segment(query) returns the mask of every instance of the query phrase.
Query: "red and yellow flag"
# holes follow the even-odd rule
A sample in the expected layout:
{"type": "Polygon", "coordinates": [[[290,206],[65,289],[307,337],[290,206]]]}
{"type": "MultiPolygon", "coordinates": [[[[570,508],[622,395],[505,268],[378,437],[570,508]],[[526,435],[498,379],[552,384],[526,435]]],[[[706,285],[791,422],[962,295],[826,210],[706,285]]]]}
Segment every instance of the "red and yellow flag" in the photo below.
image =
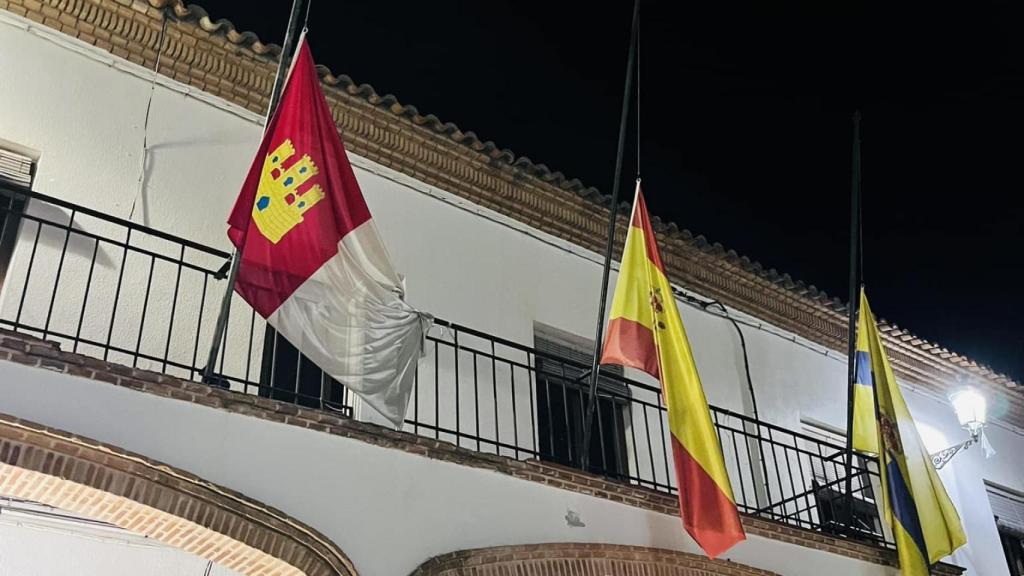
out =
{"type": "Polygon", "coordinates": [[[714,558],[745,538],[718,439],[712,423],[708,406],[673,293],[662,263],[639,183],[613,302],[601,363],[622,365],[640,369],[659,379],[667,408],[679,493],[680,511],[684,527],[710,558],[714,558]]]}

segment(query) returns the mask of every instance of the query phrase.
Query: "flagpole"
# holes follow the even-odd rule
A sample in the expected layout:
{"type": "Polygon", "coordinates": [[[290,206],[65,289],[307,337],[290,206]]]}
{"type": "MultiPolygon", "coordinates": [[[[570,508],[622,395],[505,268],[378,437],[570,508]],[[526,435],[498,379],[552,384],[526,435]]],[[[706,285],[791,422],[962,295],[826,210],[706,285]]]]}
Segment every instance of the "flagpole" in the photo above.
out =
{"type": "Polygon", "coordinates": [[[625,77],[623,102],[621,110],[616,159],[608,225],[608,229],[599,301],[594,353],[590,377],[588,402],[584,422],[582,443],[580,447],[580,460],[582,469],[587,470],[589,463],[589,450],[599,377],[599,365],[603,336],[606,304],[612,255],[613,251],[617,221],[620,186],[626,134],[632,89],[639,23],[640,0],[634,0],[631,33],[625,77]]]}
{"type": "Polygon", "coordinates": [[[848,344],[848,398],[846,448],[846,472],[845,495],[848,527],[852,527],[852,486],[854,398],[856,371],[856,325],[859,302],[858,286],[859,282],[858,271],[860,240],[860,201],[861,189],[860,127],[861,115],[857,110],[853,116],[853,130],[851,184],[850,236],[849,257],[848,344]]]}
{"type": "MultiPolygon", "coordinates": [[[[288,71],[296,48],[296,41],[308,18],[308,3],[312,0],[293,0],[287,29],[265,119],[264,126],[268,124],[279,102],[288,71]]],[[[216,364],[225,332],[240,261],[237,250],[232,251],[230,270],[227,276],[227,284],[215,326],[205,368],[203,372],[203,381],[208,384],[212,384],[216,364]]]]}

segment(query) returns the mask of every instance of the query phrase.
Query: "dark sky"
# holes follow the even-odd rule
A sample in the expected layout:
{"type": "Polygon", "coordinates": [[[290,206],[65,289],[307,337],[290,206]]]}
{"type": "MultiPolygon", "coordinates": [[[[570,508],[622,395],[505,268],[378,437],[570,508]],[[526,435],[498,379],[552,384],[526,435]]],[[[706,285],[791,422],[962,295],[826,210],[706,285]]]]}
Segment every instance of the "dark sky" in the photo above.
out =
{"type": "MultiPolygon", "coordinates": [[[[641,19],[641,155],[645,190],[653,213],[846,300],[851,122],[854,109],[862,110],[865,278],[875,313],[1018,379],[1024,379],[1024,312],[1020,250],[1024,245],[1017,197],[1024,189],[1024,37],[1019,2],[924,3],[862,2],[679,2],[644,0],[641,19]]],[[[403,2],[313,0],[308,33],[316,61],[406,103],[610,193],[632,1],[514,0],[403,2]]],[[[225,18],[273,43],[282,41],[290,3],[280,0],[274,5],[238,0],[199,0],[214,18],[225,18]]],[[[624,177],[627,198],[635,172],[635,141],[631,135],[624,177]]]]}

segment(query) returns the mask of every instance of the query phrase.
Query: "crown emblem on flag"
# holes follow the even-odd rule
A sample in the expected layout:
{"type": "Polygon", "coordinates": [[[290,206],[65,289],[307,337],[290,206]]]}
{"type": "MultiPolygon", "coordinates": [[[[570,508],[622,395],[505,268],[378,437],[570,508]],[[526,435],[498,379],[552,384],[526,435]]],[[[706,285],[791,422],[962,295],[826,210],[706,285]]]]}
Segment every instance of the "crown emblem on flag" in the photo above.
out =
{"type": "Polygon", "coordinates": [[[319,172],[309,155],[304,155],[284,170],[283,163],[296,154],[291,139],[287,139],[265,157],[252,215],[255,223],[261,234],[275,245],[293,228],[302,222],[305,213],[325,197],[321,187],[315,184],[304,191],[298,191],[300,187],[319,172]]]}

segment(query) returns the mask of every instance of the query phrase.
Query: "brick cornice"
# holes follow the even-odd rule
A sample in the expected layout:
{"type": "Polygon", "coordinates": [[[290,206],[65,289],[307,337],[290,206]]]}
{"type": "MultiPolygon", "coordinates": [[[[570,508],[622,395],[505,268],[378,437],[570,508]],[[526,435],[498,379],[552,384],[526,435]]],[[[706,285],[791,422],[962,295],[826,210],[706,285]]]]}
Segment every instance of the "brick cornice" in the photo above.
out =
{"type": "Polygon", "coordinates": [[[776,573],[725,560],[713,560],[703,556],[670,550],[609,544],[551,543],[496,547],[458,551],[432,558],[416,569],[410,576],[503,576],[511,574],[541,574],[553,576],[606,576],[612,574],[638,576],[704,576],[710,574],[736,576],[777,576],[776,573]]]}
{"type": "MultiPolygon", "coordinates": [[[[309,429],[430,458],[498,472],[513,477],[668,515],[678,514],[678,502],[675,496],[646,488],[618,482],[578,470],[536,460],[519,460],[504,456],[473,451],[450,443],[347,418],[335,412],[303,408],[295,405],[253,395],[216,388],[154,372],[132,368],[77,354],[61,351],[58,344],[0,328],[0,359],[98,381],[147,393],[275,422],[309,429]]],[[[896,560],[894,551],[748,515],[742,515],[742,522],[747,533],[882,565],[895,566],[896,560]]],[[[937,574],[957,575],[963,570],[945,563],[935,568],[937,574]]]]}
{"type": "Polygon", "coordinates": [[[284,513],[173,467],[79,436],[0,414],[0,494],[31,500],[81,514],[141,534],[212,561],[240,573],[257,576],[286,575],[356,575],[356,571],[347,557],[326,537],[284,513]]]}
{"type": "MultiPolygon", "coordinates": [[[[602,252],[608,212],[607,199],[594,190],[481,140],[451,124],[444,124],[366,86],[322,70],[325,92],[335,120],[352,152],[595,252],[602,252]]],[[[160,73],[258,113],[264,112],[276,68],[277,47],[263,45],[251,34],[238,32],[227,21],[211,21],[204,11],[175,0],[0,0],[0,6],[140,65],[154,68],[163,11],[174,16],[168,26],[160,73]]],[[[674,282],[833,350],[845,351],[848,331],[842,304],[820,291],[760,265],[654,217],[668,273],[674,282]]],[[[881,328],[894,369],[901,378],[942,396],[953,390],[958,376],[973,377],[980,388],[1009,408],[1002,419],[1024,429],[1024,397],[1017,382],[885,322],[881,328]]],[[[625,235],[627,210],[619,218],[617,255],[625,235]]]]}

